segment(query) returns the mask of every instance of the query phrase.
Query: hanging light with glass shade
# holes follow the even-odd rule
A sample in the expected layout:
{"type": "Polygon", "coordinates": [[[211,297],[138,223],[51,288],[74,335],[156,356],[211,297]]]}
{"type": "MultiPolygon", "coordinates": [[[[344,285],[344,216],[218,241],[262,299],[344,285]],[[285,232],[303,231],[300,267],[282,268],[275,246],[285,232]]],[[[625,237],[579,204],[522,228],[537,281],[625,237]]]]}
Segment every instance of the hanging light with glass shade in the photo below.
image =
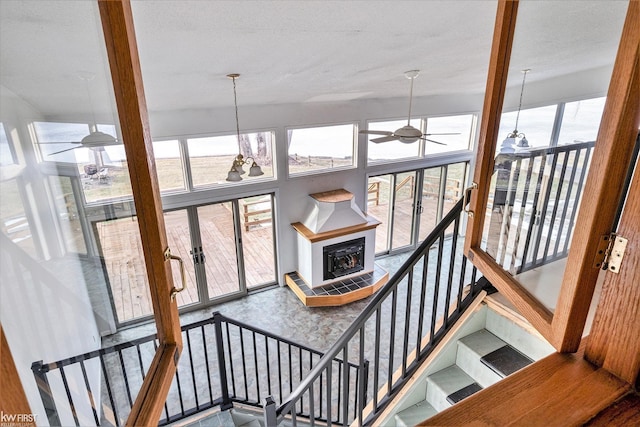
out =
{"type": "Polygon", "coordinates": [[[516,148],[529,148],[528,141],[524,133],[519,132],[518,127],[519,116],[521,111],[525,82],[526,76],[530,69],[522,69],[523,77],[521,88],[519,103],[514,130],[508,134],[504,141],[503,141],[500,149],[500,153],[514,153],[516,148]],[[520,138],[518,142],[516,144],[516,138],[520,138]]]}
{"type": "Polygon", "coordinates": [[[246,164],[251,164],[248,176],[252,177],[264,175],[264,173],[253,157],[244,157],[241,152],[240,132],[239,127],[238,111],[236,87],[236,79],[241,75],[236,73],[226,75],[228,78],[232,79],[233,83],[234,98],[236,125],[236,132],[238,147],[238,154],[234,159],[225,181],[235,182],[243,180],[241,176],[246,173],[242,167],[246,164]]]}

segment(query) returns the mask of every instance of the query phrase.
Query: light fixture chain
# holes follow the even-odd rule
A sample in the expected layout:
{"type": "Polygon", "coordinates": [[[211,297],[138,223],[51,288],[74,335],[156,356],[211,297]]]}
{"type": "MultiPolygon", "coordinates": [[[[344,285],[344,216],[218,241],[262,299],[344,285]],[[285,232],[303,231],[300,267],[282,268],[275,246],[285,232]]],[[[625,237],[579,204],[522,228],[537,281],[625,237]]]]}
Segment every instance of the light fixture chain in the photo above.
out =
{"type": "Polygon", "coordinates": [[[525,83],[526,76],[530,69],[524,69],[523,71],[522,69],[523,77],[521,89],[517,114],[515,126],[515,130],[517,131],[518,127],[519,117],[522,105],[523,95],[525,83]]]}
{"type": "Polygon", "coordinates": [[[236,127],[236,131],[237,139],[239,154],[241,154],[240,134],[239,127],[238,105],[237,104],[236,82],[236,77],[232,77],[233,82],[234,100],[235,109],[236,127]]]}

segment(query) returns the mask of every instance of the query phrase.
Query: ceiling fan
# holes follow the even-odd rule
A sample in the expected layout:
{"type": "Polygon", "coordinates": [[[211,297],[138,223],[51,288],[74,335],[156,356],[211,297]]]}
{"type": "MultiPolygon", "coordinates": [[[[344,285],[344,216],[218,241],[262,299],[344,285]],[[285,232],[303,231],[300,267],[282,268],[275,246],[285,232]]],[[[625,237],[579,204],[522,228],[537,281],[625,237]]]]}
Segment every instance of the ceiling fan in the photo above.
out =
{"type": "Polygon", "coordinates": [[[79,148],[88,148],[95,151],[104,151],[104,147],[122,144],[116,138],[111,135],[95,130],[93,130],[80,141],[43,142],[38,142],[39,145],[54,144],[73,144],[77,146],[47,154],[50,156],[73,150],[79,148]]]}
{"type": "Polygon", "coordinates": [[[427,138],[427,136],[438,135],[459,135],[459,133],[422,133],[422,131],[410,125],[411,117],[411,112],[413,85],[413,81],[419,74],[419,70],[411,70],[404,73],[405,75],[411,82],[410,87],[409,110],[407,124],[394,132],[388,131],[362,130],[358,133],[364,134],[381,135],[383,136],[374,138],[369,141],[376,143],[382,143],[397,140],[403,143],[413,143],[420,139],[445,146],[446,144],[427,138]]]}
{"type": "Polygon", "coordinates": [[[38,142],[39,145],[48,144],[74,144],[76,146],[51,153],[47,154],[50,156],[73,150],[79,148],[88,148],[96,152],[104,151],[104,147],[122,144],[113,136],[97,130],[94,108],[89,87],[89,82],[95,78],[95,74],[90,72],[79,72],[77,77],[85,82],[85,87],[89,103],[93,115],[93,123],[90,127],[90,131],[88,135],[84,137],[79,141],[42,142],[38,142]]]}

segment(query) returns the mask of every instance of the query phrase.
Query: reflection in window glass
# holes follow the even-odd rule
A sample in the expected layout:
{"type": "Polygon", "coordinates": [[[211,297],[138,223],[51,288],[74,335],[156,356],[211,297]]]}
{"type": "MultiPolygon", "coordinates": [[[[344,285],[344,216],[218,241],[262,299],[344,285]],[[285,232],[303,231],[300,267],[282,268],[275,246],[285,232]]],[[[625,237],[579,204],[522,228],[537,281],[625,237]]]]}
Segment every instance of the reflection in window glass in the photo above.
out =
{"type": "Polygon", "coordinates": [[[4,166],[14,164],[16,163],[14,153],[7,137],[6,130],[5,132],[4,124],[0,122],[0,166],[4,166]]]}
{"type": "Polygon", "coordinates": [[[471,143],[474,121],[474,115],[460,115],[456,116],[433,117],[427,119],[426,133],[431,135],[425,137],[433,141],[439,142],[446,145],[439,144],[429,141],[425,141],[425,153],[429,154],[447,152],[461,150],[469,150],[471,147],[471,143]],[[438,135],[438,134],[453,133],[457,135],[438,135]]]}
{"type": "MultiPolygon", "coordinates": [[[[196,187],[215,184],[228,184],[226,180],[227,174],[238,151],[238,141],[235,135],[213,137],[191,138],[187,140],[193,185],[196,187]]],[[[274,177],[272,156],[274,136],[272,132],[240,134],[240,151],[245,158],[253,158],[262,168],[264,175],[256,177],[249,177],[247,172],[241,176],[243,180],[254,180],[274,177]]],[[[245,165],[243,170],[248,170],[250,165],[245,165]]]]}
{"type": "MultiPolygon", "coordinates": [[[[518,122],[518,131],[526,136],[530,147],[545,147],[550,145],[552,132],[557,105],[550,105],[550,106],[521,110],[518,122]]],[[[501,117],[497,146],[498,151],[502,142],[508,134],[512,132],[516,123],[517,111],[503,113],[501,117]]]]}
{"type": "Polygon", "coordinates": [[[288,156],[289,174],[291,175],[314,171],[319,171],[336,168],[354,166],[354,124],[328,126],[300,129],[288,129],[288,156]]]}
{"type": "MultiPolygon", "coordinates": [[[[368,143],[368,153],[367,155],[369,164],[370,163],[416,157],[419,155],[420,146],[419,142],[408,144],[397,141],[391,141],[380,143],[371,142],[371,139],[382,137],[385,135],[378,135],[368,134],[366,136],[368,143]]],[[[367,129],[378,131],[385,131],[394,132],[398,129],[406,125],[406,120],[397,120],[393,121],[370,122],[367,129]]],[[[415,119],[410,122],[412,126],[418,129],[422,129],[422,120],[415,119]]]]}
{"type": "Polygon", "coordinates": [[[558,141],[558,145],[569,144],[577,142],[595,141],[597,136],[598,131],[606,99],[605,97],[597,98],[567,103],[565,105],[558,141]]]}
{"type": "Polygon", "coordinates": [[[96,222],[95,227],[99,241],[100,250],[108,275],[111,295],[117,316],[118,321],[122,323],[134,319],[152,315],[153,311],[147,276],[143,250],[139,232],[137,217],[132,217],[96,222]]]}
{"type": "Polygon", "coordinates": [[[15,244],[25,251],[35,259],[37,256],[34,240],[28,219],[27,218],[18,185],[15,179],[0,182],[0,192],[2,204],[0,202],[0,220],[3,233],[15,244]]]}
{"type": "Polygon", "coordinates": [[[53,198],[55,203],[57,219],[62,234],[66,252],[70,252],[83,254],[87,253],[84,237],[78,210],[71,183],[71,178],[59,176],[50,176],[49,179],[53,198]]]}
{"type": "MultiPolygon", "coordinates": [[[[34,122],[34,128],[36,133],[42,161],[50,162],[71,163],[77,164],[79,176],[81,177],[84,196],[87,203],[98,202],[114,198],[131,197],[132,193],[124,148],[122,144],[100,147],[84,148],[79,142],[90,133],[88,124],[43,122],[34,122]]],[[[115,126],[111,125],[97,125],[100,131],[116,137],[115,126]]]]}
{"type": "Polygon", "coordinates": [[[180,152],[179,140],[170,140],[168,141],[153,141],[153,148],[159,185],[161,192],[168,191],[182,190],[185,188],[183,168],[180,152]]]}

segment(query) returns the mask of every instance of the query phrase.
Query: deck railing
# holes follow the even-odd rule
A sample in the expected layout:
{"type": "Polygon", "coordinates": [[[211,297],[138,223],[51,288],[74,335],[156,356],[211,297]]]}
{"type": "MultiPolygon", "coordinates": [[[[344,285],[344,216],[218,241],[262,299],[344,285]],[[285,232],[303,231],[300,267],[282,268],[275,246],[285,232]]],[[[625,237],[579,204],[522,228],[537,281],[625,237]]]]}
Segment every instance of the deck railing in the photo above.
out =
{"type": "MultiPolygon", "coordinates": [[[[235,402],[259,408],[268,394],[278,399],[291,393],[323,356],[321,352],[227,317],[217,312],[210,318],[182,327],[184,347],[159,425],[165,425],[216,406],[226,410],[235,402]]],[[[103,425],[120,426],[124,424],[147,371],[157,345],[156,335],[145,337],[51,363],[34,362],[32,368],[48,418],[50,425],[61,425],[61,419],[71,420],[76,425],[103,425]],[[100,371],[100,380],[95,380],[95,371],[100,371]],[[67,381],[70,377],[83,379],[75,382],[67,381]]],[[[333,370],[357,379],[362,367],[335,358],[331,362],[333,370]]],[[[348,399],[356,399],[352,392],[348,399]]]]}
{"type": "Polygon", "coordinates": [[[480,290],[477,279],[477,271],[462,254],[463,238],[460,234],[463,203],[461,199],[389,281],[372,299],[354,322],[328,351],[293,392],[278,405],[276,399],[267,399],[264,412],[265,423],[275,425],[285,421],[293,425],[329,422],[342,425],[369,425],[390,402],[453,325],[480,290]],[[334,359],[350,360],[354,356],[362,374],[354,378],[343,364],[343,373],[335,371],[334,359]]]}

